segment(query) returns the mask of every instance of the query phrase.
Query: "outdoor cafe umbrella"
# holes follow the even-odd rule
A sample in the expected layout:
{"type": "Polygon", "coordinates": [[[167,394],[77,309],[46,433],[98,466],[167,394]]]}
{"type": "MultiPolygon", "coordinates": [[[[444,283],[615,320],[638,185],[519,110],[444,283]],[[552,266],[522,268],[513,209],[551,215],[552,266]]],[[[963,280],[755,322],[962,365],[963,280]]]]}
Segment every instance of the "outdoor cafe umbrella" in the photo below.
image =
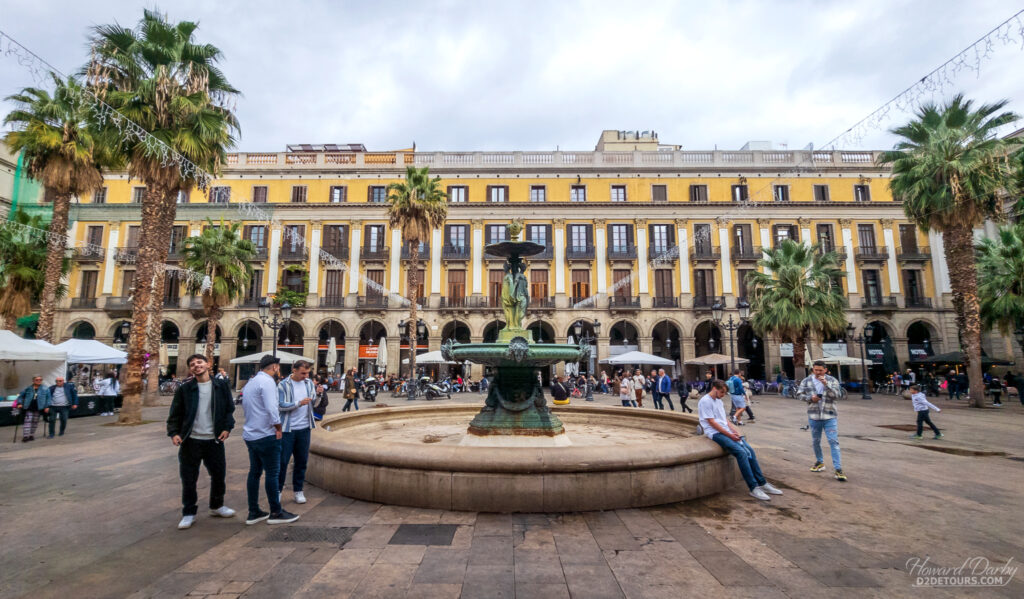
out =
{"type": "MultiPolygon", "coordinates": [[[[263,357],[271,355],[273,352],[268,350],[235,358],[229,361],[232,364],[258,364],[263,357]]],[[[308,360],[303,356],[278,350],[277,354],[277,358],[279,358],[281,363],[287,364],[291,364],[299,360],[308,360]]]]}
{"type": "Polygon", "coordinates": [[[337,350],[336,339],[332,335],[329,339],[325,364],[327,369],[328,373],[333,373],[337,363],[337,350]]]}
{"type": "Polygon", "coordinates": [[[713,353],[704,355],[683,362],[688,365],[701,365],[710,366],[727,365],[733,362],[738,364],[749,363],[748,359],[740,357],[733,358],[722,354],[713,353]]]}
{"type": "Polygon", "coordinates": [[[376,366],[379,372],[383,374],[387,366],[387,348],[384,337],[381,337],[378,342],[378,346],[376,362],[376,366]]]}
{"type": "Polygon", "coordinates": [[[600,360],[600,364],[625,365],[631,365],[635,364],[642,365],[660,365],[671,366],[675,363],[672,360],[637,351],[632,351],[600,360]]]}
{"type": "MultiPolygon", "coordinates": [[[[575,362],[565,362],[565,372],[566,376],[571,377],[578,375],[579,368],[579,364],[575,362]]],[[[574,337],[570,334],[567,338],[567,345],[574,345],[574,337]]]]}
{"type": "MultiPolygon", "coordinates": [[[[426,352],[421,354],[417,354],[417,364],[460,364],[459,362],[446,360],[443,357],[440,350],[433,350],[435,351],[426,352]]],[[[403,364],[408,364],[410,359],[405,357],[402,361],[403,364]]]]}

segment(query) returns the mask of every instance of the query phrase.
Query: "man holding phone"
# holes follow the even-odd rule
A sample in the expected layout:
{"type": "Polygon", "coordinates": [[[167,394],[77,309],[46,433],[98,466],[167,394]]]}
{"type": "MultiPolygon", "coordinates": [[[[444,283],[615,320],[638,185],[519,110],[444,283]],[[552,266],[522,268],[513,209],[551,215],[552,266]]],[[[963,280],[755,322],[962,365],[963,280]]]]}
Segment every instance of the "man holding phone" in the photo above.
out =
{"type": "Polygon", "coordinates": [[[323,391],[322,386],[315,387],[309,376],[312,363],[304,360],[298,360],[293,363],[291,375],[278,384],[279,410],[282,416],[282,430],[279,478],[279,490],[283,493],[289,461],[294,457],[294,464],[292,476],[295,502],[303,505],[307,501],[303,492],[311,438],[311,431],[315,426],[311,403],[318,393],[323,391]]]}
{"type": "Polygon", "coordinates": [[[813,362],[812,373],[800,383],[797,393],[797,398],[807,403],[808,422],[812,435],[812,445],[816,459],[815,463],[811,468],[812,473],[824,470],[823,454],[821,447],[821,437],[823,430],[830,445],[832,462],[835,472],[835,478],[841,482],[846,482],[847,478],[842,469],[840,449],[838,439],[836,400],[840,397],[842,392],[839,382],[828,374],[827,366],[821,360],[813,362]]]}

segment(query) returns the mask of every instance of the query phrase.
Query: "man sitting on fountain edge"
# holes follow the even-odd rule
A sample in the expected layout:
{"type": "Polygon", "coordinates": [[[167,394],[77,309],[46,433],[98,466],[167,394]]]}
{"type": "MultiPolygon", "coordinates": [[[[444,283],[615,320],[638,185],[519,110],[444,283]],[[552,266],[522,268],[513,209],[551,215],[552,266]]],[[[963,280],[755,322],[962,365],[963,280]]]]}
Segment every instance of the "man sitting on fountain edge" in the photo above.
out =
{"type": "Polygon", "coordinates": [[[768,494],[781,495],[782,491],[767,482],[761,471],[754,451],[745,438],[727,419],[722,399],[728,391],[726,383],[718,378],[711,382],[709,392],[699,400],[697,412],[702,430],[705,435],[735,457],[742,476],[750,491],[750,495],[760,500],[771,500],[768,494]]]}

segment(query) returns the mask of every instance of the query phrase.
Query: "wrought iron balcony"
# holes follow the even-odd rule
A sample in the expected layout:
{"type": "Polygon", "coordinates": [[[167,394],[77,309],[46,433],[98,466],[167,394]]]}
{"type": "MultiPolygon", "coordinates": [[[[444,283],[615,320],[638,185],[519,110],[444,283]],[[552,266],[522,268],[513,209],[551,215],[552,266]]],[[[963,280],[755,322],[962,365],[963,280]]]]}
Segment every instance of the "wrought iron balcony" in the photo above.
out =
{"type": "Polygon", "coordinates": [[[933,305],[932,303],[932,299],[927,297],[913,296],[905,296],[905,308],[926,309],[931,309],[933,305]]]}
{"type": "Polygon", "coordinates": [[[896,296],[890,295],[891,296],[877,297],[866,296],[862,297],[861,305],[862,309],[893,309],[898,308],[896,296]]]}
{"type": "Polygon", "coordinates": [[[609,308],[619,310],[640,310],[640,300],[639,296],[623,296],[613,295],[609,297],[609,308]]]}
{"type": "Polygon", "coordinates": [[[546,245],[544,250],[537,254],[528,257],[529,260],[551,260],[553,257],[553,249],[551,245],[546,245]]]}
{"type": "MultiPolygon", "coordinates": [[[[321,247],[322,252],[338,260],[347,260],[349,257],[349,246],[342,244],[332,244],[330,245],[326,245],[321,247]]],[[[325,260],[322,254],[320,257],[321,261],[325,260]]]]}
{"type": "Polygon", "coordinates": [[[715,303],[721,303],[724,307],[725,303],[724,297],[720,296],[702,296],[698,295],[693,297],[693,305],[694,309],[710,309],[715,303]]]}
{"type": "Polygon", "coordinates": [[[260,302],[260,298],[243,298],[238,301],[237,307],[244,309],[253,309],[258,308],[260,302]]]}
{"type": "Polygon", "coordinates": [[[324,296],[320,298],[320,307],[327,308],[339,308],[344,307],[345,300],[345,296],[324,296]]]}
{"type": "Polygon", "coordinates": [[[900,247],[897,252],[897,258],[899,261],[912,262],[923,262],[931,259],[930,248],[926,247],[900,247]]]}
{"type": "Polygon", "coordinates": [[[133,263],[137,259],[139,250],[138,246],[130,246],[126,247],[118,247],[115,256],[116,262],[129,263],[133,263]]]}
{"type": "Polygon", "coordinates": [[[176,309],[180,308],[180,296],[165,296],[163,299],[163,307],[165,308],[176,309]]]}
{"type": "Polygon", "coordinates": [[[840,259],[845,260],[847,256],[847,249],[843,246],[835,246],[822,244],[819,248],[819,253],[824,254],[830,252],[834,252],[840,256],[840,259]]]}
{"type": "MultiPolygon", "coordinates": [[[[419,259],[422,262],[428,261],[430,257],[430,246],[428,242],[423,242],[420,244],[419,259]]],[[[411,247],[407,244],[403,244],[401,252],[401,260],[407,260],[411,259],[411,247]]]]}
{"type": "Polygon", "coordinates": [[[528,311],[535,310],[551,310],[555,308],[555,299],[552,297],[543,297],[539,298],[531,298],[530,303],[528,307],[528,311]]]}
{"type": "Polygon", "coordinates": [[[574,259],[580,260],[581,259],[593,259],[595,256],[595,249],[593,245],[577,246],[571,245],[566,248],[566,258],[571,260],[574,259]]]}
{"type": "Polygon", "coordinates": [[[71,308],[88,309],[95,309],[97,306],[97,299],[94,297],[77,297],[71,299],[71,308]]]}
{"type": "Polygon", "coordinates": [[[731,257],[733,262],[755,262],[761,259],[763,256],[762,248],[759,246],[742,246],[740,247],[731,248],[731,257]]]}
{"type": "Polygon", "coordinates": [[[653,297],[653,308],[679,308],[679,297],[653,297]]]}
{"type": "Polygon", "coordinates": [[[593,296],[583,296],[585,297],[570,296],[570,307],[577,305],[582,303],[581,309],[591,309],[597,307],[596,302],[596,298],[593,296]]]}
{"type": "Polygon", "coordinates": [[[857,260],[866,261],[884,261],[888,259],[889,255],[887,247],[883,246],[862,246],[857,248],[855,256],[857,260]]]}
{"type": "Polygon", "coordinates": [[[71,252],[71,257],[78,262],[98,262],[103,260],[105,255],[103,248],[87,246],[88,247],[78,247],[70,248],[71,252]]]}
{"type": "Polygon", "coordinates": [[[648,260],[667,261],[676,261],[679,257],[679,247],[675,244],[649,244],[648,249],[648,260]]]}
{"type": "Polygon", "coordinates": [[[474,298],[466,297],[441,297],[439,309],[443,310],[464,309],[470,307],[470,300],[474,298]]]}
{"type": "Polygon", "coordinates": [[[471,256],[471,250],[469,245],[460,245],[444,244],[442,248],[442,259],[453,260],[468,260],[471,256]]]}
{"type": "Polygon", "coordinates": [[[387,260],[389,253],[389,247],[381,245],[373,246],[363,245],[360,250],[360,258],[365,261],[380,261],[387,260]]]}
{"type": "Polygon", "coordinates": [[[388,296],[382,295],[370,295],[366,296],[358,296],[356,305],[357,309],[384,309],[388,307],[388,296]]]}
{"type": "Polygon", "coordinates": [[[265,247],[254,247],[254,249],[252,261],[261,262],[265,262],[268,258],[268,248],[264,246],[265,247]]]}
{"type": "Polygon", "coordinates": [[[637,257],[637,250],[634,244],[608,246],[607,255],[608,260],[635,260],[637,257]]]}
{"type": "Polygon", "coordinates": [[[304,246],[285,246],[281,248],[279,258],[283,261],[304,261],[308,256],[308,249],[304,246]]]}
{"type": "Polygon", "coordinates": [[[128,297],[107,297],[104,307],[104,310],[111,313],[127,313],[132,311],[134,306],[133,298],[128,297]]]}
{"type": "Polygon", "coordinates": [[[175,246],[171,246],[168,251],[167,260],[169,262],[181,262],[184,258],[184,249],[183,245],[177,245],[175,246]]]}
{"type": "Polygon", "coordinates": [[[690,254],[690,258],[692,262],[709,261],[713,261],[718,262],[721,258],[721,249],[710,246],[699,246],[691,249],[690,254]]]}

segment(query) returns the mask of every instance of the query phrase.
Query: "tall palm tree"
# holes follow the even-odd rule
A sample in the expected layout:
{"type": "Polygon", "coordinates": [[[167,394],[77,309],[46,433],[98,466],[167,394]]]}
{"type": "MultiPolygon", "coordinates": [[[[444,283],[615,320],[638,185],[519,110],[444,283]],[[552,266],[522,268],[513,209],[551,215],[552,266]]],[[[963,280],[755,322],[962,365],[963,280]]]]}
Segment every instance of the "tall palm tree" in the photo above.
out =
{"type": "Polygon", "coordinates": [[[978,245],[978,291],[982,324],[988,329],[997,328],[1005,335],[1011,335],[1015,329],[1024,325],[1024,222],[1000,228],[996,239],[984,238],[978,245]]]}
{"type": "Polygon", "coordinates": [[[417,318],[419,283],[419,247],[421,242],[429,238],[433,229],[440,228],[445,222],[447,215],[447,195],[440,185],[440,177],[430,178],[428,166],[420,169],[409,165],[405,181],[400,183],[393,183],[388,186],[389,196],[389,205],[387,211],[391,228],[401,227],[403,243],[410,247],[410,257],[407,278],[408,296],[410,300],[410,376],[414,378],[416,371],[416,362],[417,318]]]}
{"type": "Polygon", "coordinates": [[[786,239],[777,249],[764,249],[764,255],[757,264],[768,272],[755,271],[748,274],[746,280],[751,306],[751,325],[759,335],[777,334],[784,342],[792,342],[794,367],[806,371],[805,352],[809,337],[814,334],[824,335],[844,332],[846,324],[845,311],[846,303],[839,282],[846,272],[840,267],[839,256],[836,252],[820,252],[820,246],[811,246],[786,239]]]}
{"type": "Polygon", "coordinates": [[[243,238],[240,232],[241,223],[235,221],[227,226],[223,220],[217,226],[208,218],[206,227],[202,234],[185,240],[183,265],[188,269],[203,273],[205,277],[201,280],[196,277],[188,279],[187,287],[189,294],[201,296],[207,319],[207,341],[204,354],[212,365],[217,326],[223,314],[223,309],[245,293],[253,272],[251,262],[256,252],[252,242],[243,238]]]}
{"type": "Polygon", "coordinates": [[[81,84],[71,76],[64,81],[53,74],[54,91],[52,95],[45,90],[30,87],[6,99],[17,105],[5,118],[4,123],[16,127],[3,138],[7,146],[14,153],[23,152],[27,175],[42,183],[48,196],[53,197],[53,215],[49,226],[48,257],[46,262],[37,337],[52,343],[57,291],[65,258],[66,238],[71,197],[79,196],[101,188],[103,183],[102,167],[113,167],[116,154],[92,124],[90,104],[85,101],[81,84]]]}
{"type": "MultiPolygon", "coordinates": [[[[8,226],[0,228],[0,316],[5,329],[11,330],[15,328],[17,319],[31,313],[33,304],[41,299],[46,280],[45,271],[48,258],[47,246],[42,236],[31,232],[22,227],[8,226]]],[[[30,216],[21,209],[9,217],[13,223],[41,230],[46,229],[46,224],[40,215],[30,216]]],[[[63,258],[56,279],[58,283],[69,268],[71,262],[63,258]]],[[[54,293],[57,298],[62,297],[67,289],[59,283],[54,289],[54,293]]]]}
{"type": "Polygon", "coordinates": [[[981,362],[981,321],[979,311],[973,230],[987,219],[1001,217],[1000,194],[1014,187],[1013,164],[1008,158],[1011,142],[997,136],[998,127],[1017,121],[1017,115],[1003,110],[1008,101],[980,105],[975,109],[973,102],[958,95],[943,106],[927,103],[917,111],[915,119],[891,131],[901,138],[894,149],[881,155],[879,163],[892,165],[891,189],[896,200],[902,201],[906,215],[924,230],[934,229],[942,233],[945,256],[950,273],[954,308],[956,313],[970,386],[970,402],[975,408],[983,405],[983,384],[981,362]]]}
{"type": "MultiPolygon", "coordinates": [[[[197,43],[193,38],[198,24],[187,21],[172,23],[155,11],[146,10],[137,27],[131,30],[115,24],[96,26],[91,43],[93,58],[85,70],[90,84],[99,96],[168,147],[212,175],[217,175],[226,159],[226,150],[234,145],[239,125],[229,105],[238,94],[217,67],[222,52],[213,45],[197,43]]],[[[146,194],[143,198],[136,281],[152,283],[136,285],[124,393],[125,399],[119,422],[127,424],[141,422],[141,379],[150,319],[159,327],[166,262],[179,191],[189,191],[197,182],[197,173],[183,171],[176,162],[166,160],[163,147],[148,139],[123,141],[121,149],[127,160],[129,177],[141,179],[146,185],[146,194]]]]}

